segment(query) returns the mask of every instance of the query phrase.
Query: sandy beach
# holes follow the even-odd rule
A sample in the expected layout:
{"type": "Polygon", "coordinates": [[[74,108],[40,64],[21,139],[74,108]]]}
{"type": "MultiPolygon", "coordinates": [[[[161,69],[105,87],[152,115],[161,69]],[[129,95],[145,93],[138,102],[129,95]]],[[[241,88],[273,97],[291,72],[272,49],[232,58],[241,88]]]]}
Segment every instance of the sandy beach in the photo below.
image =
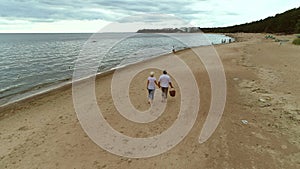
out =
{"type": "MultiPolygon", "coordinates": [[[[223,45],[216,45],[215,48],[222,61],[225,71],[227,83],[227,96],[225,110],[217,129],[206,143],[199,144],[198,139],[210,106],[211,88],[207,71],[199,59],[190,49],[175,53],[180,58],[189,66],[196,78],[200,94],[200,107],[196,121],[188,135],[176,146],[163,154],[148,158],[130,158],[122,157],[112,154],[101,148],[92,141],[83,130],[76,116],[73,102],[71,85],[4,107],[0,107],[0,168],[19,169],[39,169],[70,168],[75,169],[105,168],[109,169],[120,168],[147,169],[159,168],[168,169],[196,169],[200,168],[211,169],[294,169],[300,167],[300,65],[300,47],[291,44],[292,39],[296,36],[275,36],[283,41],[288,38],[289,42],[281,44],[265,38],[265,34],[248,34],[239,33],[227,35],[236,38],[237,42],[223,45]]],[[[140,138],[154,136],[168,129],[176,119],[180,108],[180,95],[178,85],[174,78],[174,84],[178,94],[173,98],[169,98],[164,113],[155,121],[145,124],[138,124],[128,120],[118,113],[114,105],[111,94],[111,85],[113,72],[97,76],[95,85],[96,100],[103,112],[104,119],[116,130],[128,136],[140,138]]],[[[146,110],[150,107],[147,101],[146,78],[151,70],[156,72],[157,79],[162,70],[154,69],[146,69],[135,76],[129,88],[130,99],[135,108],[139,110],[146,110]]],[[[139,64],[137,65],[163,63],[170,64],[173,55],[165,55],[160,57],[139,64]]]]}

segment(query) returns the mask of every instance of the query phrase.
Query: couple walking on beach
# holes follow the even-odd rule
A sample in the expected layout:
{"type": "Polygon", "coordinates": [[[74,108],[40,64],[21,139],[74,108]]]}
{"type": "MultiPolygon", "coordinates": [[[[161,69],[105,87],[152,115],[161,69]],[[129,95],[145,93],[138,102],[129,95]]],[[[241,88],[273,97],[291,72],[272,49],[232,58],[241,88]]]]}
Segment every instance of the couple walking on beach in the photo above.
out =
{"type": "Polygon", "coordinates": [[[157,85],[160,89],[161,87],[162,93],[162,102],[166,102],[167,97],[168,93],[168,91],[169,85],[172,89],[173,87],[173,85],[172,85],[170,76],[168,75],[166,70],[164,70],[162,75],[159,77],[158,84],[155,77],[154,76],[154,72],[150,72],[150,76],[149,76],[147,81],[148,97],[148,103],[151,104],[152,104],[154,99],[155,85],[157,85]]]}

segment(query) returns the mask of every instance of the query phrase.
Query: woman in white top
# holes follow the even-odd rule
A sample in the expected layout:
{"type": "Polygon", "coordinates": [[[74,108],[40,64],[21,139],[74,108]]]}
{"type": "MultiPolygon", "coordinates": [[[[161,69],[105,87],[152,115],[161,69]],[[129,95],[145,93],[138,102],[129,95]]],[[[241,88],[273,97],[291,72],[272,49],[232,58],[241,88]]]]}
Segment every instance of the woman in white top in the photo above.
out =
{"type": "Polygon", "coordinates": [[[148,97],[148,102],[149,104],[153,102],[155,89],[155,85],[159,85],[158,84],[155,77],[154,76],[154,72],[150,72],[150,75],[147,80],[148,97]]]}

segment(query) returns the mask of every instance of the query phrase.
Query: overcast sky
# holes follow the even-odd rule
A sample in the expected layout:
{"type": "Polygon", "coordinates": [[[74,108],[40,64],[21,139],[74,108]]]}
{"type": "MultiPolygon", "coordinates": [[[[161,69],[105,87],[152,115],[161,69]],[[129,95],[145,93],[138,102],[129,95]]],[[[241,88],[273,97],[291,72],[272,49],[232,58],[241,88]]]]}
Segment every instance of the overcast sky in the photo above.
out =
{"type": "Polygon", "coordinates": [[[133,0],[0,0],[0,32],[97,32],[102,30],[109,31],[136,31],[136,29],[145,28],[166,27],[171,26],[176,27],[185,26],[210,27],[229,26],[259,20],[300,6],[300,0],[171,0],[139,0],[141,1],[133,0]],[[121,26],[125,24],[128,26],[121,26]]]}

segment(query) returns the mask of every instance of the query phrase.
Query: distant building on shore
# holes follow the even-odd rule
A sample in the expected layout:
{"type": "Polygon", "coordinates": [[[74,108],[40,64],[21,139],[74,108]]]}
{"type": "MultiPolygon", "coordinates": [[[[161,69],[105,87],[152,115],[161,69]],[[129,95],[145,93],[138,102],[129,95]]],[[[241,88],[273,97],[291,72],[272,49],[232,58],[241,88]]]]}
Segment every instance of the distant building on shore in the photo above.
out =
{"type": "Polygon", "coordinates": [[[182,27],[180,28],[171,28],[155,29],[142,29],[137,31],[137,33],[190,33],[201,32],[200,27],[182,27]]]}

